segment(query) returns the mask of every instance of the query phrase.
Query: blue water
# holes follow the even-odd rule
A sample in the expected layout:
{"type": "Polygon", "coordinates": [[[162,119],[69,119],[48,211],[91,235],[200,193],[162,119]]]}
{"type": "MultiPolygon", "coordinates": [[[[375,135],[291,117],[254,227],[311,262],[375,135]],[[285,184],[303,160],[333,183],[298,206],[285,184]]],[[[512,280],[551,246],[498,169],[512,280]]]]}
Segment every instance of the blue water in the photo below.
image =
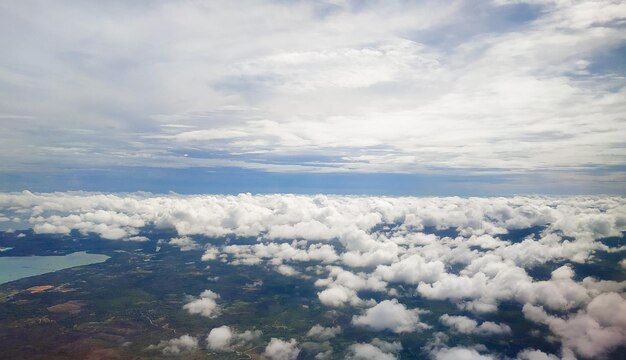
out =
{"type": "Polygon", "coordinates": [[[35,256],[13,257],[0,257],[0,284],[1,284],[27,277],[38,275],[78,266],[104,262],[110,257],[99,254],[90,254],[84,252],[77,252],[62,256],[35,256]]]}

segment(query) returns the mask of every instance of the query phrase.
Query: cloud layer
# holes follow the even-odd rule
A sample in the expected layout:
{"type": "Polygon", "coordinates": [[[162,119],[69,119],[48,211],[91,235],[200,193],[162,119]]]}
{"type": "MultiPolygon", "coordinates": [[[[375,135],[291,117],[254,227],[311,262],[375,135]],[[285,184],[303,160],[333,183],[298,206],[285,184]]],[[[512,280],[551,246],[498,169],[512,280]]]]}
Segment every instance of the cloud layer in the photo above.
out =
{"type": "MultiPolygon", "coordinates": [[[[545,325],[562,346],[560,356],[595,358],[613,350],[626,340],[626,323],[618,314],[624,313],[626,281],[583,276],[575,270],[583,264],[593,264],[598,253],[621,254],[626,250],[620,243],[609,245],[600,239],[621,237],[626,228],[626,201],[620,197],[415,198],[271,195],[207,196],[158,196],[147,194],[110,195],[89,193],[39,193],[0,193],[0,209],[7,219],[30,223],[35,232],[68,234],[72,231],[98,234],[105,240],[145,241],[142,231],[147,226],[176,231],[177,238],[159,241],[160,246],[171,246],[196,253],[199,261],[212,262],[218,261],[235,266],[266,266],[280,276],[298,277],[318,288],[316,301],[328,308],[355,308],[350,326],[374,333],[401,334],[442,327],[453,333],[488,338],[506,339],[514,335],[509,323],[484,319],[496,314],[503,302],[518,304],[523,310],[519,315],[533,323],[545,325]],[[443,314],[430,323],[421,320],[426,312],[405,303],[414,299],[448,301],[456,307],[458,314],[443,314]],[[536,266],[548,266],[552,272],[538,278],[532,275],[536,266]],[[252,244],[233,241],[241,237],[256,240],[252,244]],[[369,298],[375,292],[377,300],[369,298]]],[[[230,351],[233,346],[260,335],[222,326],[211,330],[207,339],[208,348],[218,351],[230,351]]],[[[222,310],[218,293],[207,290],[186,303],[182,309],[192,314],[215,319],[222,310]]],[[[497,358],[480,348],[448,347],[438,344],[429,351],[436,358],[497,358]]],[[[294,358],[302,348],[296,340],[274,339],[265,350],[267,358],[294,358]]],[[[353,358],[394,357],[396,352],[372,343],[353,345],[349,353],[353,358]]],[[[312,341],[327,342],[341,332],[341,328],[316,325],[305,335],[312,341]]],[[[527,349],[518,358],[543,357],[541,350],[527,349]]],[[[615,271],[622,269],[621,263],[614,263],[615,271]]],[[[162,349],[175,344],[163,343],[162,349]]]]}

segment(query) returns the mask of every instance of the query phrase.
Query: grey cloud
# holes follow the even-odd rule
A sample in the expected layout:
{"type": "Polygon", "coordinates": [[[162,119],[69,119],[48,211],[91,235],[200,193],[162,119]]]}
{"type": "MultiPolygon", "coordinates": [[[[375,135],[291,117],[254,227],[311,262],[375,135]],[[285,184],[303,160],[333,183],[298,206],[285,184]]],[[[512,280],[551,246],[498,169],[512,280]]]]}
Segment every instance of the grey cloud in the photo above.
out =
{"type": "MultiPolygon", "coordinates": [[[[218,7],[196,2],[153,2],[137,4],[40,4],[36,12],[31,5],[21,2],[2,5],[0,40],[7,55],[2,60],[0,116],[4,121],[1,155],[3,170],[53,168],[68,164],[84,169],[114,165],[164,167],[232,166],[283,171],[302,171],[308,167],[272,164],[275,156],[303,154],[343,159],[307,171],[425,172],[433,169],[496,169],[501,172],[621,165],[624,161],[621,117],[624,79],[618,74],[593,71],[594,61],[608,49],[618,48],[626,39],[618,23],[624,19],[624,5],[609,1],[537,2],[537,18],[495,31],[462,21],[475,15],[471,2],[452,3],[387,1],[353,11],[347,5],[320,17],[317,4],[253,1],[218,7]],[[418,42],[445,27],[454,29],[458,43],[452,46],[444,42],[418,42]],[[222,152],[228,156],[201,160],[175,154],[189,147],[222,152]],[[253,153],[265,161],[235,160],[237,154],[253,153]],[[371,147],[385,147],[384,153],[371,153],[371,147]],[[571,148],[584,149],[573,156],[571,148]],[[58,94],[53,102],[46,94],[58,94]]],[[[497,11],[498,4],[484,3],[480,8],[487,16],[497,11]]],[[[579,181],[590,182],[581,174],[575,175],[579,181]]]]}

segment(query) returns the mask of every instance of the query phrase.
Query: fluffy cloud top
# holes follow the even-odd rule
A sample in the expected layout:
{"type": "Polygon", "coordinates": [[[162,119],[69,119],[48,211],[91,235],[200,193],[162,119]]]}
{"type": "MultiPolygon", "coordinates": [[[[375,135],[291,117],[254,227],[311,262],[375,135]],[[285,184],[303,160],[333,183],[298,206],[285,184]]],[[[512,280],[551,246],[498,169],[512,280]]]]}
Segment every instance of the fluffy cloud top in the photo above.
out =
{"type": "Polygon", "coordinates": [[[199,314],[205,317],[212,318],[217,316],[220,311],[220,307],[216,302],[217,299],[219,299],[219,295],[210,290],[205,290],[200,294],[199,298],[191,301],[183,306],[183,309],[187,310],[191,314],[199,314]]]}
{"type": "Polygon", "coordinates": [[[352,322],[355,325],[368,327],[374,330],[389,330],[396,333],[411,332],[428,327],[419,321],[419,314],[420,310],[416,309],[407,309],[404,305],[399,303],[396,299],[383,301],[371,308],[367,309],[363,315],[353,317],[352,322]]]}
{"type": "MultiPolygon", "coordinates": [[[[236,235],[241,236],[263,236],[269,240],[277,240],[276,229],[290,228],[289,239],[322,240],[339,239],[348,250],[367,256],[382,248],[389,253],[401,238],[384,239],[373,236],[370,231],[375,225],[399,223],[404,225],[399,231],[418,230],[426,226],[435,226],[440,229],[456,228],[464,235],[499,235],[515,229],[546,225],[552,230],[577,239],[589,239],[621,235],[620,230],[626,226],[623,198],[574,197],[570,198],[523,197],[505,198],[398,198],[275,195],[253,196],[243,194],[238,196],[197,196],[193,197],[129,195],[125,196],[82,193],[35,194],[25,192],[0,194],[0,208],[30,216],[29,221],[38,233],[68,233],[73,229],[85,233],[94,232],[108,239],[123,239],[136,234],[138,229],[148,224],[163,228],[173,228],[182,236],[196,234],[210,236],[236,235]],[[310,226],[325,228],[324,232],[310,231],[310,226]],[[303,229],[304,223],[312,225],[303,229]]],[[[496,241],[498,254],[516,261],[530,261],[513,256],[545,254],[541,261],[565,257],[584,260],[590,250],[578,244],[569,244],[559,253],[548,251],[554,238],[548,238],[541,242],[510,244],[496,241]],[[516,249],[514,254],[507,253],[506,248],[516,249]]],[[[308,248],[306,253],[283,254],[298,260],[338,260],[332,248],[319,246],[308,248]]],[[[383,275],[393,279],[393,273],[383,275]]],[[[436,267],[427,270],[436,272],[436,267]]],[[[381,270],[381,275],[389,271],[381,270]]]]}
{"type": "Polygon", "coordinates": [[[560,359],[556,356],[539,351],[541,350],[527,349],[522,351],[518,354],[516,359],[519,360],[558,360],[560,359]]]}
{"type": "Polygon", "coordinates": [[[594,298],[585,308],[565,319],[547,314],[542,307],[525,304],[523,310],[524,315],[530,320],[548,325],[551,330],[561,338],[564,348],[573,350],[587,358],[599,357],[614,347],[626,344],[626,301],[623,296],[616,293],[603,293],[594,298]]]}
{"type": "MultiPolygon", "coordinates": [[[[477,314],[495,312],[502,302],[516,302],[523,306],[526,318],[546,325],[564,347],[563,353],[574,353],[580,356],[595,356],[610,351],[623,342],[626,325],[618,316],[608,318],[602,308],[619,313],[626,282],[588,277],[580,279],[574,270],[577,264],[592,262],[598,252],[618,253],[624,251],[624,246],[606,244],[598,239],[621,235],[626,229],[626,199],[619,197],[571,197],[443,198],[310,196],[283,195],[192,196],[136,194],[114,195],[87,193],[36,194],[23,192],[0,194],[0,210],[5,217],[27,219],[37,233],[95,233],[106,239],[132,240],[145,237],[141,233],[147,225],[176,231],[174,245],[185,245],[192,235],[198,247],[204,247],[203,261],[222,261],[234,266],[264,265],[285,276],[296,276],[315,284],[320,304],[331,307],[361,307],[362,314],[353,317],[353,324],[377,331],[408,332],[423,328],[417,309],[407,309],[401,302],[403,296],[418,296],[428,299],[448,300],[463,311],[477,314]],[[242,245],[232,242],[207,244],[207,237],[238,237],[255,237],[257,243],[242,245]],[[559,263],[549,278],[537,279],[530,275],[531,268],[559,263]],[[509,237],[511,232],[530,228],[534,231],[523,238],[509,237]],[[363,297],[365,292],[375,292],[383,299],[378,303],[363,297]],[[432,230],[447,230],[444,235],[432,230]]],[[[472,318],[444,315],[440,321],[457,332],[483,336],[507,335],[512,331],[507,324],[487,321],[480,323],[472,318]]],[[[213,318],[220,312],[216,294],[208,290],[183,306],[190,313],[213,318]]],[[[310,336],[325,336],[325,330],[313,327],[310,336]]],[[[458,350],[459,354],[477,355],[470,350],[458,350]]],[[[234,331],[231,335],[231,345],[236,343],[234,331]]]]}
{"type": "Polygon", "coordinates": [[[361,305],[363,303],[361,299],[357,296],[357,292],[355,290],[343,287],[344,286],[334,286],[326,289],[318,293],[318,297],[322,304],[333,307],[342,307],[348,304],[355,306],[361,305]]]}
{"type": "Polygon", "coordinates": [[[182,251],[186,251],[198,249],[198,244],[196,243],[190,238],[186,236],[182,236],[184,237],[178,237],[170,239],[168,243],[171,245],[179,247],[182,251]]]}
{"type": "Polygon", "coordinates": [[[440,321],[445,325],[452,328],[456,331],[464,334],[491,335],[500,335],[511,334],[511,328],[505,324],[500,324],[488,321],[482,323],[478,325],[477,321],[464,316],[452,316],[445,314],[440,317],[440,321]]]}
{"type": "Polygon", "coordinates": [[[300,352],[296,339],[291,339],[287,341],[275,338],[271,338],[270,342],[266,347],[264,353],[263,352],[264,357],[270,360],[295,360],[300,352]]]}
{"type": "Polygon", "coordinates": [[[231,342],[233,335],[231,328],[225,325],[220,327],[212,329],[209,333],[206,340],[208,345],[209,349],[221,351],[226,350],[230,347],[231,342]]]}
{"type": "Polygon", "coordinates": [[[346,359],[351,360],[393,360],[397,359],[397,353],[402,350],[402,345],[398,342],[386,342],[376,338],[370,343],[359,343],[351,345],[348,349],[346,359]]]}
{"type": "Polygon", "coordinates": [[[452,348],[442,348],[435,351],[432,354],[435,360],[495,360],[496,358],[490,355],[484,355],[479,353],[476,349],[460,347],[456,347],[452,348]]]}
{"type": "Polygon", "coordinates": [[[206,339],[208,348],[217,351],[229,351],[236,347],[244,346],[259,339],[262,334],[261,330],[246,330],[245,332],[241,333],[226,325],[224,325],[219,327],[211,329],[206,339]]]}
{"type": "Polygon", "coordinates": [[[341,326],[328,327],[324,327],[318,324],[316,324],[307,332],[307,336],[314,339],[323,341],[328,340],[334,337],[342,331],[341,326]]]}
{"type": "Polygon", "coordinates": [[[152,345],[148,348],[155,349],[160,349],[166,355],[180,355],[180,354],[193,352],[197,350],[199,346],[198,343],[198,339],[189,335],[185,334],[178,338],[167,340],[162,341],[156,345],[152,345]]]}

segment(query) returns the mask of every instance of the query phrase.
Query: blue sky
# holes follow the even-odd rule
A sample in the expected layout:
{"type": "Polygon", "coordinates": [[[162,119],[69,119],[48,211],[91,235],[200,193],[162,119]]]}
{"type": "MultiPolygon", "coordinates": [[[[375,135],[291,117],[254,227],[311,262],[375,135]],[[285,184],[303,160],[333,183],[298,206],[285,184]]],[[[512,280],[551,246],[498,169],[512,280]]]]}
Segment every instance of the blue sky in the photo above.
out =
{"type": "Polygon", "coordinates": [[[201,193],[276,192],[411,195],[502,195],[526,193],[571,194],[626,194],[625,151],[626,78],[626,5],[619,1],[338,1],[246,1],[242,2],[154,1],[128,2],[0,1],[0,162],[0,191],[34,190],[39,191],[73,190],[201,193]]]}

